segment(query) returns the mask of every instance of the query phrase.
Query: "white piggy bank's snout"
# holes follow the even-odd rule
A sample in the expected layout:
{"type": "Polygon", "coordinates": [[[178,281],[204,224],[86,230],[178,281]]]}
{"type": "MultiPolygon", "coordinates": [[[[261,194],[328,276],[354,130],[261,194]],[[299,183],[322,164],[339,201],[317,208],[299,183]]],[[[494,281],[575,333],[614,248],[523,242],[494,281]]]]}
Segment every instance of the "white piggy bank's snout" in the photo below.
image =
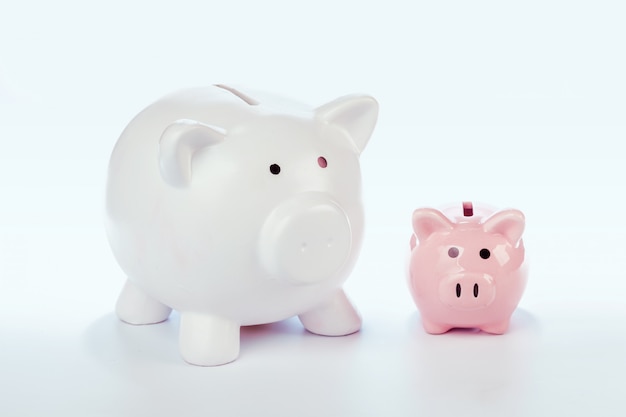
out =
{"type": "Polygon", "coordinates": [[[273,278],[294,284],[311,284],[334,277],[347,261],[352,249],[352,232],[348,217],[344,210],[323,193],[303,193],[283,202],[272,211],[262,229],[259,243],[261,262],[273,278]]]}

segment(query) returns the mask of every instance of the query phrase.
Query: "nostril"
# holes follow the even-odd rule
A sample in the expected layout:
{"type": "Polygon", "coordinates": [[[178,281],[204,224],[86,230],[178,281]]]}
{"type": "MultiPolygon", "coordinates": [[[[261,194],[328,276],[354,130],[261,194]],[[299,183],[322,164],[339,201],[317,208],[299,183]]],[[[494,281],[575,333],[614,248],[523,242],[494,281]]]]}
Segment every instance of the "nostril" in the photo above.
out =
{"type": "Polygon", "coordinates": [[[327,247],[329,248],[333,246],[334,242],[334,237],[333,239],[332,237],[328,239],[327,243],[327,247]]]}
{"type": "Polygon", "coordinates": [[[302,242],[300,250],[302,251],[300,252],[305,252],[307,248],[307,244],[306,242],[302,242]]]}
{"type": "Polygon", "coordinates": [[[479,287],[477,283],[475,283],[473,289],[473,294],[475,298],[477,298],[479,293],[479,287]]]}
{"type": "Polygon", "coordinates": [[[461,294],[461,286],[458,282],[456,285],[456,294],[457,298],[460,298],[461,294]]]}

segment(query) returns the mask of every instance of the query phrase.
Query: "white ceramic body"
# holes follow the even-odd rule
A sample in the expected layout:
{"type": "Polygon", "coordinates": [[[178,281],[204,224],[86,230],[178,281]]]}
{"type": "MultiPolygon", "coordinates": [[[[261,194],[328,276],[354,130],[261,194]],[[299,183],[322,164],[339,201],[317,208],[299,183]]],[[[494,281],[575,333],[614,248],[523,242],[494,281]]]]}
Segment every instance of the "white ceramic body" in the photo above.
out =
{"type": "MultiPolygon", "coordinates": [[[[329,303],[348,303],[340,289],[356,261],[363,237],[364,217],[361,199],[361,182],[358,156],[368,140],[376,121],[377,107],[375,100],[366,96],[345,97],[316,109],[258,94],[253,97],[229,87],[211,86],[180,91],[165,97],[148,107],[132,120],[119,139],[111,156],[107,188],[107,230],[112,250],[129,280],[118,302],[118,314],[122,320],[135,324],[163,321],[171,308],[181,311],[182,319],[193,317],[225,323],[231,330],[243,325],[268,323],[317,310],[329,303]],[[143,311],[137,307],[139,297],[149,307],[143,311]]],[[[238,352],[212,354],[210,346],[191,347],[196,353],[185,355],[185,342],[181,339],[182,356],[189,362],[201,365],[214,365],[234,360],[238,352]]],[[[316,333],[336,335],[354,332],[361,326],[355,322],[356,312],[351,312],[351,323],[336,331],[323,324],[308,326],[316,333]]]]}

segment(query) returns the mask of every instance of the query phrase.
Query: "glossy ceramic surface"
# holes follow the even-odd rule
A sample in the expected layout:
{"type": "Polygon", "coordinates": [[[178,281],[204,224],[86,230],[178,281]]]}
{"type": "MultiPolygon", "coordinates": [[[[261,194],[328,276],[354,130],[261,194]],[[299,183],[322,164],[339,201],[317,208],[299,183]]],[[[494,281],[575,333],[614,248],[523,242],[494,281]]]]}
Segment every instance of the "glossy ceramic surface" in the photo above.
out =
{"type": "Polygon", "coordinates": [[[155,102],[134,118],[123,132],[111,155],[107,188],[107,230],[111,247],[128,280],[117,303],[117,315],[130,324],[148,324],[166,320],[172,308],[181,312],[180,347],[184,360],[196,365],[217,365],[233,361],[239,354],[239,326],[267,323],[298,315],[306,329],[314,333],[332,336],[349,334],[359,330],[362,320],[343,292],[342,285],[357,260],[363,235],[363,214],[359,157],[375,126],[379,106],[371,96],[346,96],[314,109],[273,96],[219,85],[176,92],[155,102]]]}
{"type": "Polygon", "coordinates": [[[525,224],[524,213],[514,209],[495,211],[487,207],[466,202],[442,211],[430,208],[422,208],[414,211],[412,220],[414,233],[411,240],[411,252],[409,270],[409,286],[415,302],[420,312],[425,330],[433,334],[445,333],[452,328],[477,328],[489,333],[500,334],[507,330],[510,318],[523,294],[527,279],[524,244],[521,238],[525,224]]]}

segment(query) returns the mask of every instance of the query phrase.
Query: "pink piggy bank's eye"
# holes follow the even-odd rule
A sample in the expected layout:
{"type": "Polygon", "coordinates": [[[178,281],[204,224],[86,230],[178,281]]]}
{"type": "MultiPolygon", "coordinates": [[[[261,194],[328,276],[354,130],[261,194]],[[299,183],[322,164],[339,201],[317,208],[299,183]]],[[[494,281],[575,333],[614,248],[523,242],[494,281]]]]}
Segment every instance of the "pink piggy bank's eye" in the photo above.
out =
{"type": "Polygon", "coordinates": [[[322,156],[321,156],[317,159],[318,165],[322,168],[326,168],[328,164],[326,158],[322,156]]]}
{"type": "Polygon", "coordinates": [[[454,258],[456,258],[459,254],[459,249],[455,247],[451,247],[448,251],[448,253],[449,257],[454,258]]]}
{"type": "Polygon", "coordinates": [[[271,164],[269,168],[271,173],[274,175],[278,175],[280,173],[281,169],[279,165],[277,164],[271,164]]]}
{"type": "Polygon", "coordinates": [[[480,250],[479,254],[482,259],[488,259],[490,256],[490,251],[488,249],[484,248],[480,250]]]}

